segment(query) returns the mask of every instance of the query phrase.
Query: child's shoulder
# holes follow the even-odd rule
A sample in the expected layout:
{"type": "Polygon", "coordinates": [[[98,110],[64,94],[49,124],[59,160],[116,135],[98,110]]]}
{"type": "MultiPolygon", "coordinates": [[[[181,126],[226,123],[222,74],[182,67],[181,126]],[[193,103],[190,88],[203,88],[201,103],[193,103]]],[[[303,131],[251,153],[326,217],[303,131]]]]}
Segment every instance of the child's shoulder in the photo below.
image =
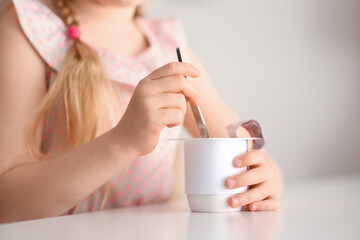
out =
{"type": "Polygon", "coordinates": [[[0,80],[1,88],[5,88],[9,87],[14,94],[13,96],[17,96],[17,93],[15,89],[22,85],[21,91],[22,90],[31,84],[35,85],[42,86],[43,74],[45,70],[45,64],[34,49],[32,45],[25,36],[19,23],[15,6],[11,4],[1,9],[0,16],[0,62],[5,67],[0,73],[0,80]],[[17,84],[15,88],[11,88],[13,87],[12,83],[17,84]]]}
{"type": "Polygon", "coordinates": [[[8,22],[12,23],[16,23],[17,21],[16,12],[14,7],[11,3],[11,1],[2,1],[0,0],[0,24],[4,24],[8,22]]]}
{"type": "MultiPolygon", "coordinates": [[[[60,67],[66,51],[70,45],[70,42],[66,34],[67,28],[61,19],[55,14],[53,10],[45,1],[37,0],[11,0],[12,5],[9,8],[13,9],[12,14],[13,21],[17,23],[17,26],[21,29],[22,33],[46,64],[57,71],[60,67]]],[[[8,10],[5,10],[3,15],[6,15],[8,10]]]]}
{"type": "Polygon", "coordinates": [[[16,7],[15,5],[11,4],[11,1],[5,1],[10,4],[3,4],[1,5],[0,14],[0,34],[1,38],[0,39],[3,45],[5,41],[6,42],[16,41],[20,39],[25,40],[23,43],[27,41],[22,29],[21,24],[20,24],[17,12],[16,7]]]}

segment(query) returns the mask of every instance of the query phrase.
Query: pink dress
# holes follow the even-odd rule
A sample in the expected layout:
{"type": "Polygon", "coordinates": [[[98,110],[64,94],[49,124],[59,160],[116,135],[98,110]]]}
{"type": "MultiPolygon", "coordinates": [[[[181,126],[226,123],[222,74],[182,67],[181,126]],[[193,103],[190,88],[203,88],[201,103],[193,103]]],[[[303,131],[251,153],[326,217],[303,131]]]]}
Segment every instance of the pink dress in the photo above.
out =
{"type": "MultiPolygon", "coordinates": [[[[181,126],[171,129],[165,128],[162,132],[156,149],[146,156],[141,156],[134,160],[128,169],[120,171],[110,179],[108,183],[96,190],[73,208],[67,214],[92,211],[107,208],[114,208],[163,201],[169,198],[172,193],[174,182],[173,162],[176,154],[176,143],[168,139],[179,137],[181,126]]],[[[150,43],[147,49],[135,57],[124,57],[106,50],[94,47],[105,64],[108,76],[114,88],[120,108],[115,111],[110,106],[108,111],[109,121],[112,128],[117,124],[128,104],[134,90],[139,81],[157,68],[169,62],[177,61],[175,48],[179,46],[186,51],[186,45],[182,26],[178,21],[170,19],[138,19],[137,22],[150,43]]],[[[13,4],[16,10],[19,22],[25,35],[48,66],[47,75],[48,87],[52,84],[63,62],[64,57],[71,42],[66,33],[67,29],[62,20],[45,5],[38,0],[0,0],[0,14],[7,4],[13,4]]],[[[71,149],[71,144],[66,135],[66,129],[64,124],[66,116],[63,112],[59,112],[55,107],[48,111],[45,119],[42,146],[42,151],[49,156],[62,155],[71,149]]]]}

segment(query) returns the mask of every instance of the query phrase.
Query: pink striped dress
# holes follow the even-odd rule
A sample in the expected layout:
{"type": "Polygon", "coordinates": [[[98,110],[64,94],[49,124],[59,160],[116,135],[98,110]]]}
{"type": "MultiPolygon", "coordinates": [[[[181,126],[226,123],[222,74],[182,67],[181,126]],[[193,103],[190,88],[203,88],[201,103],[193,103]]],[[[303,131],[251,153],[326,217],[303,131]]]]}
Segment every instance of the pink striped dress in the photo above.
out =
{"type": "MultiPolygon", "coordinates": [[[[162,132],[156,149],[146,156],[141,156],[134,160],[128,169],[119,172],[110,179],[108,183],[96,190],[64,215],[68,214],[143,204],[167,200],[172,193],[174,182],[173,162],[176,154],[176,143],[168,139],[178,138],[182,126],[171,129],[165,128],[162,132]]],[[[170,19],[149,19],[141,18],[136,21],[148,40],[150,46],[136,57],[125,57],[104,49],[94,47],[105,64],[108,76],[113,86],[120,109],[113,110],[109,107],[108,114],[110,127],[114,127],[118,122],[127,106],[135,88],[139,81],[157,68],[169,62],[177,61],[175,49],[178,46],[186,50],[186,45],[182,26],[178,21],[170,19]]],[[[62,20],[44,4],[38,0],[0,0],[0,11],[13,3],[16,10],[19,22],[25,35],[47,65],[47,83],[50,88],[60,68],[67,50],[71,43],[66,33],[67,29],[62,20]]],[[[42,146],[42,151],[50,157],[63,154],[71,149],[70,141],[66,134],[65,121],[66,115],[55,108],[48,110],[44,123],[42,146]]]]}

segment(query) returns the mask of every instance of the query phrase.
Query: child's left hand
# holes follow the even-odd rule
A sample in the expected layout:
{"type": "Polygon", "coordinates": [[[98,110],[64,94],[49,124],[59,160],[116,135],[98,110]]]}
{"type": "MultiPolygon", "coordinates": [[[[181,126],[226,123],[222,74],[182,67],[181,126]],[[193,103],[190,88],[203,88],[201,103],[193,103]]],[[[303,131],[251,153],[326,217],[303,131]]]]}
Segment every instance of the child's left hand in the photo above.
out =
{"type": "Polygon", "coordinates": [[[249,190],[243,193],[238,194],[230,198],[228,202],[230,206],[234,208],[247,205],[250,211],[263,211],[276,210],[279,206],[279,199],[282,187],[282,181],[276,171],[278,171],[277,167],[274,163],[272,158],[263,150],[254,150],[247,153],[240,155],[234,159],[234,167],[249,167],[249,170],[238,175],[227,178],[226,185],[229,189],[240,188],[238,187],[249,186],[249,190]]]}

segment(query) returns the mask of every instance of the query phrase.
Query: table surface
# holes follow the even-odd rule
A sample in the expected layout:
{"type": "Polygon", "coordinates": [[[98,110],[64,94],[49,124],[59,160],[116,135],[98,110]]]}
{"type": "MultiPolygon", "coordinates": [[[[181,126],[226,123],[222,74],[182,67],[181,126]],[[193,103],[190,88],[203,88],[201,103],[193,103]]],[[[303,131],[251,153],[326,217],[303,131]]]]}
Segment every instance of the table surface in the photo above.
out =
{"type": "Polygon", "coordinates": [[[166,203],[88,213],[14,223],[0,225],[0,239],[53,239],[149,239],[204,239],[208,240],[215,239],[360,239],[360,176],[343,176],[291,184],[286,185],[281,202],[281,207],[278,211],[270,212],[205,213],[196,213],[190,212],[185,199],[166,203]]]}

